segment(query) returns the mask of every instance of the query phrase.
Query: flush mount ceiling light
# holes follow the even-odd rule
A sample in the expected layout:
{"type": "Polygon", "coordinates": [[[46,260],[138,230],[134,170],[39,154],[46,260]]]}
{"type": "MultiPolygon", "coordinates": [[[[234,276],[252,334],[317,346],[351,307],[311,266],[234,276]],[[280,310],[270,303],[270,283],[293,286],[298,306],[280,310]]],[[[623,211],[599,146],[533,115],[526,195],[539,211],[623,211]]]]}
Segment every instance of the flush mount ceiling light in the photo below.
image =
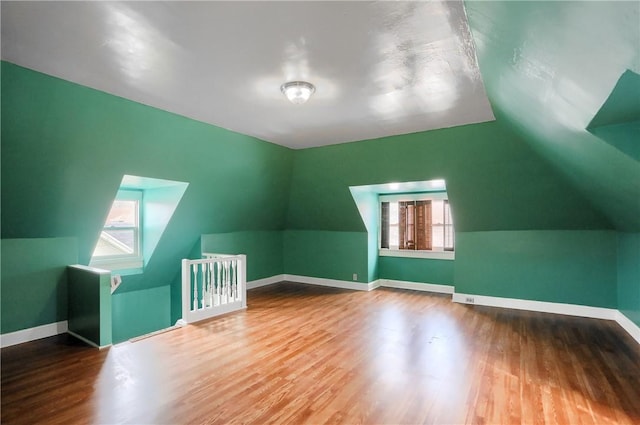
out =
{"type": "Polygon", "coordinates": [[[315,87],[310,83],[303,81],[292,81],[286,83],[281,86],[281,91],[287,98],[291,102],[295,104],[302,104],[308,101],[311,96],[315,91],[315,87]]]}

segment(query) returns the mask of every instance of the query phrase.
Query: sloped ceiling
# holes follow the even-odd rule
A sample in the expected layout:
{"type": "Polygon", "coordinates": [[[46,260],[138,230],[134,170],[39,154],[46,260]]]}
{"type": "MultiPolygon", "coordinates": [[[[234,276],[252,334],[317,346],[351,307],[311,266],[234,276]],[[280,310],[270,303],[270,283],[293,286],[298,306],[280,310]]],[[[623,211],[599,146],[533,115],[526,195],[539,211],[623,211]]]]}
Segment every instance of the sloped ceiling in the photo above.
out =
{"type": "Polygon", "coordinates": [[[631,71],[627,70],[620,78],[610,95],[588,126],[588,131],[636,160],[640,161],[640,75],[631,71]]]}
{"type": "Polygon", "coordinates": [[[257,138],[297,149],[435,129],[494,120],[492,110],[485,94],[462,1],[439,2],[381,2],[359,1],[322,2],[228,1],[174,2],[20,2],[2,1],[2,58],[18,65],[257,138]],[[304,79],[316,85],[316,92],[309,102],[300,106],[289,103],[279,89],[284,82],[304,79]]]}
{"type": "Polygon", "coordinates": [[[597,127],[626,123],[640,120],[640,75],[632,71],[628,70],[622,74],[610,95],[589,124],[588,128],[591,129],[597,127]]]}
{"type": "MultiPolygon", "coordinates": [[[[492,120],[494,115],[512,125],[535,150],[557,168],[619,230],[640,232],[640,166],[637,156],[586,130],[625,73],[640,73],[640,2],[591,1],[543,2],[496,1],[435,2],[2,2],[2,58],[8,61],[124,97],[287,146],[301,148],[492,120]],[[301,108],[288,104],[277,89],[285,79],[310,79],[319,86],[315,97],[301,108]],[[430,76],[452,82],[439,93],[427,91],[430,76]]],[[[637,145],[639,126],[614,129],[628,147],[637,145]]]]}
{"type": "MultiPolygon", "coordinates": [[[[623,74],[629,71],[640,72],[640,2],[465,2],[471,30],[476,44],[479,63],[486,89],[498,119],[509,120],[539,153],[560,169],[573,184],[601,211],[606,214],[618,230],[640,231],[640,162],[586,130],[589,124],[608,98],[623,74]]],[[[627,135],[638,142],[640,134],[627,135]]]]}

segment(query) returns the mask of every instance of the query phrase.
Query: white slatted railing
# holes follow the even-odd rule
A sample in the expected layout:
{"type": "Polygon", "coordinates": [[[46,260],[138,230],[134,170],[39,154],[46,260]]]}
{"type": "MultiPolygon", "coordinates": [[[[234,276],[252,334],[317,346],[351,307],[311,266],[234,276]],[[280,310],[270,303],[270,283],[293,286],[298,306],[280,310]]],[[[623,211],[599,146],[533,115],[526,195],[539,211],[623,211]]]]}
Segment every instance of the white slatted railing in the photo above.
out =
{"type": "Polygon", "coordinates": [[[246,308],[246,255],[203,254],[205,258],[197,260],[182,259],[182,323],[191,323],[238,310],[246,308]]]}

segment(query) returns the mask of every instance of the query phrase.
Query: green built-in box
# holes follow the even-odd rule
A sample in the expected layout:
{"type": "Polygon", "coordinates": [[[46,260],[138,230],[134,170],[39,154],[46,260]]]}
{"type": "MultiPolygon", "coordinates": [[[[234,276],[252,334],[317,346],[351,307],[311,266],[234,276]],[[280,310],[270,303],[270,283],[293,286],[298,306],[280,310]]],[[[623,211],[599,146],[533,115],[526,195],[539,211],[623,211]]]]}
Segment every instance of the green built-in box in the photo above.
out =
{"type": "Polygon", "coordinates": [[[68,329],[71,334],[78,337],[86,342],[99,347],[105,347],[112,344],[112,318],[111,295],[111,271],[79,265],[68,266],[68,329]]]}

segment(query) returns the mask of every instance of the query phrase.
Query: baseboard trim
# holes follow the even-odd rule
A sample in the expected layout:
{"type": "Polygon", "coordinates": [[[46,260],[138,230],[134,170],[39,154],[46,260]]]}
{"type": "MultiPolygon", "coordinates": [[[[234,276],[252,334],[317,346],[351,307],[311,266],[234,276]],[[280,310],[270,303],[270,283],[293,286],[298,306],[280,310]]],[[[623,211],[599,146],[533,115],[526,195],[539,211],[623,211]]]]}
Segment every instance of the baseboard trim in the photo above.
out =
{"type": "MultiPolygon", "coordinates": [[[[285,281],[354,290],[369,291],[382,287],[452,294],[452,301],[458,303],[550,313],[608,320],[612,320],[618,323],[634,340],[640,344],[640,327],[621,312],[615,309],[568,304],[497,297],[471,294],[455,293],[454,286],[382,279],[370,282],[366,284],[354,282],[296,275],[284,274],[247,282],[247,289],[252,289],[285,281]],[[474,302],[468,302],[467,298],[472,298],[474,302]]],[[[68,330],[68,324],[66,320],[0,335],[0,347],[3,348],[48,337],[64,333],[68,333],[73,336],[92,346],[103,349],[111,346],[100,346],[73,332],[68,330]]],[[[176,322],[177,326],[183,325],[176,322]]]]}
{"type": "Polygon", "coordinates": [[[0,347],[4,348],[7,347],[48,337],[68,332],[68,323],[67,320],[43,325],[0,335],[0,347]]]}
{"type": "Polygon", "coordinates": [[[616,322],[640,345],[640,326],[637,325],[621,312],[616,310],[616,322]]]}
{"type": "Polygon", "coordinates": [[[275,284],[281,282],[285,280],[285,274],[279,274],[281,275],[276,275],[269,277],[246,282],[247,289],[252,289],[264,286],[275,284]]]}
{"type": "Polygon", "coordinates": [[[387,279],[380,279],[380,286],[383,287],[412,290],[437,293],[452,294],[454,293],[454,286],[450,285],[423,283],[406,281],[402,281],[387,279]]]}
{"type": "Polygon", "coordinates": [[[307,284],[345,289],[364,291],[371,291],[379,286],[379,281],[375,281],[368,283],[363,283],[339,280],[296,275],[284,274],[284,280],[290,282],[307,284]]]}
{"type": "Polygon", "coordinates": [[[452,301],[458,303],[541,312],[616,321],[632,338],[640,344],[640,328],[622,313],[615,309],[579,305],[498,297],[470,294],[456,293],[454,286],[448,285],[424,283],[386,279],[379,279],[365,284],[356,282],[287,274],[282,274],[247,282],[247,289],[270,285],[284,281],[353,290],[370,291],[380,287],[385,287],[448,294],[452,294],[452,301]],[[474,302],[467,302],[468,298],[472,298],[474,302]]]}
{"type": "Polygon", "coordinates": [[[452,299],[453,302],[467,304],[524,310],[540,312],[592,318],[610,320],[616,320],[618,310],[614,309],[579,305],[549,302],[506,298],[472,294],[454,293],[452,299]]]}

